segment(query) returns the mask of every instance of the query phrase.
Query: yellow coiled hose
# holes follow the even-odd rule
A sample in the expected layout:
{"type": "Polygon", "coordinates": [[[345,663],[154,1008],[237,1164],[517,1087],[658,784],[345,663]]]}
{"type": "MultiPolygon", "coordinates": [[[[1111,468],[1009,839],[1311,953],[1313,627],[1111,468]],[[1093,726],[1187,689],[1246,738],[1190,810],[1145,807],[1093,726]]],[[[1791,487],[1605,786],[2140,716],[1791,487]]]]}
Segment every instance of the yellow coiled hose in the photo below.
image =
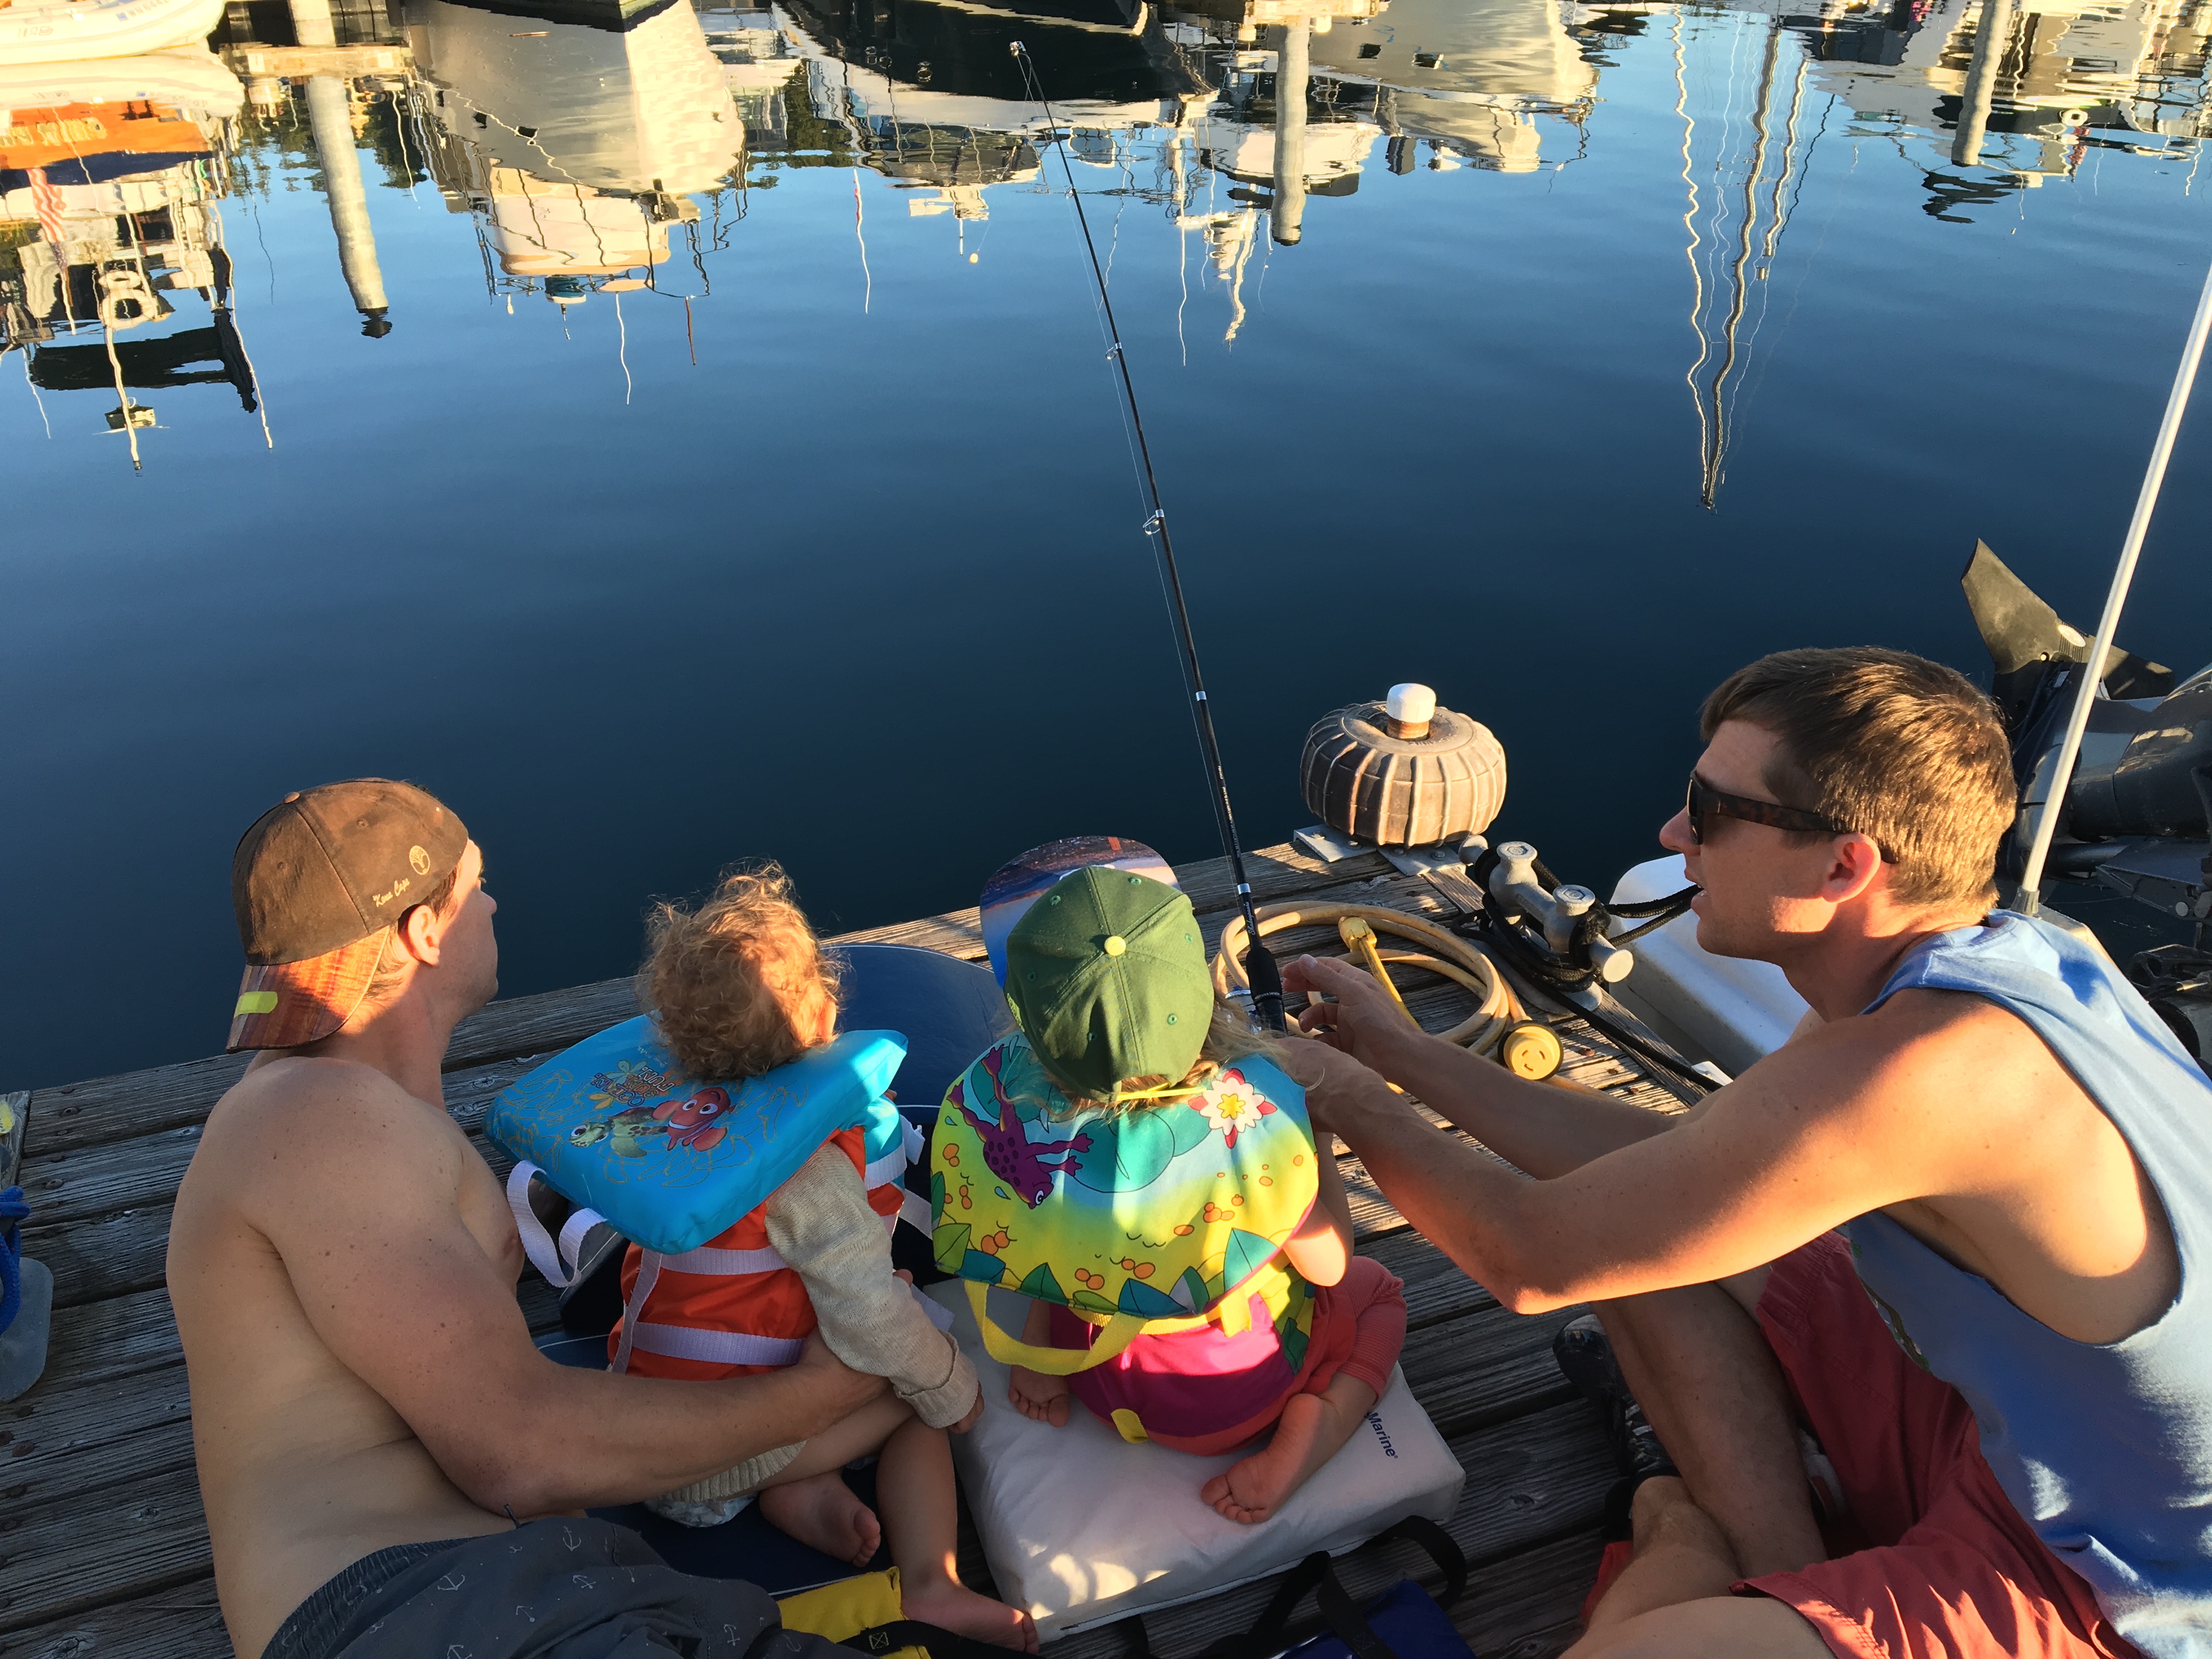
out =
{"type": "MultiPolygon", "coordinates": [[[[1528,1020],[1526,1011],[1487,954],[1470,942],[1422,918],[1391,908],[1347,903],[1302,904],[1283,903],[1257,907],[1255,913],[1262,939],[1302,927],[1332,926],[1349,917],[1363,920],[1378,933],[1391,934],[1425,948],[1418,951],[1385,951],[1380,953],[1384,963],[1421,969],[1452,981],[1471,994],[1478,1004],[1473,1014],[1439,1036],[1445,1040],[1488,1054],[1511,1029],[1528,1020]]],[[[1235,916],[1224,926],[1213,965],[1214,985],[1221,995],[1249,988],[1244,964],[1246,928],[1241,916],[1235,916]]]]}

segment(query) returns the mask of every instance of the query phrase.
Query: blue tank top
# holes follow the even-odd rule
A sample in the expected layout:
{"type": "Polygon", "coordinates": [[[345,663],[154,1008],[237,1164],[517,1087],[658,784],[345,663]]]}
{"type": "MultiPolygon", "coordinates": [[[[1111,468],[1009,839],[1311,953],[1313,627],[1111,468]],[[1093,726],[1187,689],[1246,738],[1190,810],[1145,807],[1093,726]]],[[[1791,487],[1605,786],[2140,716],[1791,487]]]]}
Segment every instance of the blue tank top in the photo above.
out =
{"type": "Polygon", "coordinates": [[[1974,993],[2009,1011],[2035,1030],[2123,1135],[2164,1205],[2178,1250],[2181,1282],[2177,1297],[2154,1322],[2114,1344],[2090,1345],[2068,1340],[2020,1310],[1984,1279],[1955,1267],[1878,1211],[1844,1225],[1858,1273],[1906,1352],[1963,1395],[1978,1424],[1981,1449],[2004,1492],[2054,1553],[2090,1584],[2111,1623],[2152,1659],[2212,1659],[2212,1082],[2106,957],[2048,923],[1998,910],[1985,923],[1940,933],[1909,951],[1868,1012],[1903,989],[1929,988],[1974,993]]]}

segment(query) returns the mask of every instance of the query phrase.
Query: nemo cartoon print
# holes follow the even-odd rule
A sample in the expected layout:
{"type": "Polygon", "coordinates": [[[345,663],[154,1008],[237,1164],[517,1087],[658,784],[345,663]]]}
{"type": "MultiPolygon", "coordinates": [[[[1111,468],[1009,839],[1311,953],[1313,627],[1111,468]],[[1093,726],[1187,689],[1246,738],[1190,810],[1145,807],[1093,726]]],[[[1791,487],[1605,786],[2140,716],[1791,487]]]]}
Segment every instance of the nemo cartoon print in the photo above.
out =
{"type": "Polygon", "coordinates": [[[644,1248],[672,1255],[696,1249],[762,1202],[827,1139],[848,1129],[862,1129],[872,1184],[900,1179],[913,1137],[885,1093],[906,1053],[905,1038],[892,1031],[850,1031],[758,1078],[718,1081],[686,1077],[669,1054],[648,1018],[641,1016],[600,1032],[542,1064],[499,1096],[486,1122],[487,1136],[514,1159],[523,1183],[538,1175],[574,1203],[595,1212],[644,1248]]]}
{"type": "Polygon", "coordinates": [[[1185,1097],[1119,1112],[1076,1108],[1038,1060],[1027,1038],[1018,1033],[993,1046],[953,1082],[942,1105],[933,1143],[933,1254],[941,1269],[966,1279],[988,1348],[1000,1360],[1062,1372],[1106,1362],[1141,1330],[1212,1318],[1226,1328],[1246,1318],[1255,1294],[1280,1326],[1294,1367],[1312,1304],[1278,1258],[1281,1247],[1305,1220],[1318,1194],[1315,1147],[1300,1087],[1270,1061],[1255,1054],[1219,1070],[1185,1097]],[[1036,1349],[1015,1341],[984,1316],[983,1291],[994,1285],[1062,1306],[1108,1328],[1087,1352],[1036,1349]]]}

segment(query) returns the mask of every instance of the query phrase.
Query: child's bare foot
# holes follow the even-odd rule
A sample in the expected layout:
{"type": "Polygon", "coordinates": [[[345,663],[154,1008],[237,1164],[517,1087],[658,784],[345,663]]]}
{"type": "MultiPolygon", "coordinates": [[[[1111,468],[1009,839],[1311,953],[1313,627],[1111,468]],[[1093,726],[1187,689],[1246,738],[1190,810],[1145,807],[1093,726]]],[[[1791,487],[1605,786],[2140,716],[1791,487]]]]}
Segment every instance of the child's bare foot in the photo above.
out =
{"type": "Polygon", "coordinates": [[[1039,1638],[1030,1614],[985,1596],[951,1579],[908,1583],[902,1577],[901,1608],[906,1618],[928,1623],[984,1642],[1030,1654],[1039,1652],[1039,1638]]]}
{"type": "Polygon", "coordinates": [[[1041,1375],[1020,1365],[1010,1367],[1009,1401],[1028,1418],[1056,1427],[1064,1425],[1068,1419],[1070,1388],[1067,1377],[1041,1375]]]}
{"type": "Polygon", "coordinates": [[[844,1484],[838,1471],[833,1470],[808,1478],[763,1489],[757,1498],[763,1517],[788,1536],[821,1553],[864,1569],[874,1557],[881,1542],[881,1528],[876,1515],[844,1484]]]}
{"type": "Polygon", "coordinates": [[[1242,1460],[1201,1486],[1201,1498],[1224,1517],[1247,1525],[1268,1520],[1343,1443],[1340,1436],[1323,1434],[1329,1423],[1329,1410],[1322,1397],[1298,1394],[1286,1402],[1267,1447],[1242,1460]]]}

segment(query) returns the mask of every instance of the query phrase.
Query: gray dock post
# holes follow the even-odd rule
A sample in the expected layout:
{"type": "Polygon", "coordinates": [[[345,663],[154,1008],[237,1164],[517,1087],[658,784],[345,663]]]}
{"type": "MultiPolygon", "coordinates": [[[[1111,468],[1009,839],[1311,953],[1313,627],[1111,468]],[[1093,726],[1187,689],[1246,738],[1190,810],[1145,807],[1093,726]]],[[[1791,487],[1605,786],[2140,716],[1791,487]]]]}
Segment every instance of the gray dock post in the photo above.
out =
{"type": "Polygon", "coordinates": [[[1271,230],[1274,242],[1292,246],[1299,241],[1305,197],[1304,160],[1310,61],[1310,23],[1301,17],[1282,25],[1278,52],[1273,194],[1271,230]]]}
{"type": "Polygon", "coordinates": [[[1959,125],[1952,149],[1952,162],[1960,166],[1978,166],[2000,65],[2009,45],[2014,0],[1982,0],[1959,125]]]}
{"type": "Polygon", "coordinates": [[[375,247],[350,114],[347,82],[335,75],[316,75],[308,79],[307,98],[311,125],[325,182],[329,210],[338,245],[342,269],[355,304],[365,319],[362,334],[374,339],[388,333],[392,326],[386,317],[387,302],[375,247]]]}

